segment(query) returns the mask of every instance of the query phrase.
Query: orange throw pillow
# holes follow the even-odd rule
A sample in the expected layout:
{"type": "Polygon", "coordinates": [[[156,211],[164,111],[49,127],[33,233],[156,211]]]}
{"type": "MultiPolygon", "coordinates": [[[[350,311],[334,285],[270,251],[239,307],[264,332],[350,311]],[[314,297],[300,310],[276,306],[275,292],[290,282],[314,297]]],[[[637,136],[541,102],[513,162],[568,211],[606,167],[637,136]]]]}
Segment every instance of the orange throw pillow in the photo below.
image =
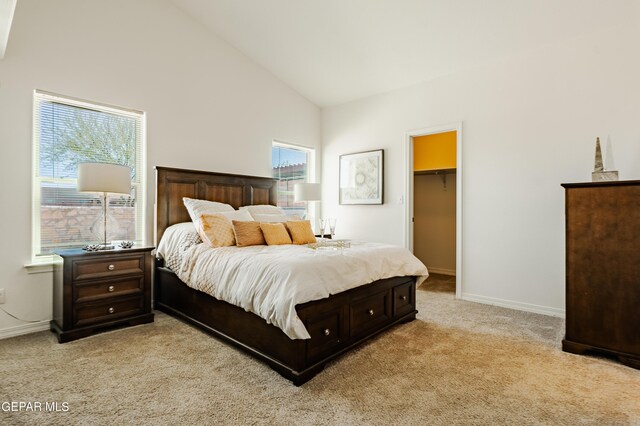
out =
{"type": "Polygon", "coordinates": [[[261,223],[260,226],[267,244],[270,245],[275,245],[292,244],[292,241],[285,227],[282,223],[261,223]]]}
{"type": "Polygon", "coordinates": [[[254,221],[240,221],[232,220],[234,233],[237,246],[241,247],[257,245],[266,245],[265,239],[259,223],[254,221]]]}
{"type": "Polygon", "coordinates": [[[198,232],[203,242],[214,248],[221,247],[231,246],[235,245],[235,238],[233,228],[230,220],[221,214],[204,214],[200,216],[200,226],[199,224],[198,232]]]}
{"type": "Polygon", "coordinates": [[[315,243],[316,239],[314,234],[309,220],[303,220],[299,221],[291,221],[284,223],[291,236],[293,244],[302,245],[302,244],[315,243]]]}

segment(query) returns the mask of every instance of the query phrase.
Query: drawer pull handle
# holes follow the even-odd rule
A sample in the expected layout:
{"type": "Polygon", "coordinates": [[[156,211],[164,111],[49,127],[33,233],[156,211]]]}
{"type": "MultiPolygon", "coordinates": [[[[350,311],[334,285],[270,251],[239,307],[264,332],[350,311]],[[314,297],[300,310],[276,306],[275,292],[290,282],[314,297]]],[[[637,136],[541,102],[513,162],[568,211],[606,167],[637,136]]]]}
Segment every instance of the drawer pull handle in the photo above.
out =
{"type": "Polygon", "coordinates": [[[113,271],[115,269],[115,265],[114,264],[110,264],[108,267],[109,272],[110,271],[113,271]]]}
{"type": "Polygon", "coordinates": [[[110,314],[114,313],[114,309],[113,307],[109,307],[108,309],[108,313],[110,314]]]}
{"type": "Polygon", "coordinates": [[[108,288],[108,292],[113,292],[115,289],[116,288],[112,285],[111,284],[108,288]]]}
{"type": "Polygon", "coordinates": [[[399,298],[403,301],[406,301],[407,300],[407,296],[405,295],[404,295],[399,298]]]}
{"type": "Polygon", "coordinates": [[[325,329],[324,331],[324,335],[327,336],[331,335],[330,334],[330,330],[329,329],[325,329]]]}
{"type": "Polygon", "coordinates": [[[371,308],[368,312],[369,315],[372,316],[374,315],[374,310],[372,309],[371,308]]]}

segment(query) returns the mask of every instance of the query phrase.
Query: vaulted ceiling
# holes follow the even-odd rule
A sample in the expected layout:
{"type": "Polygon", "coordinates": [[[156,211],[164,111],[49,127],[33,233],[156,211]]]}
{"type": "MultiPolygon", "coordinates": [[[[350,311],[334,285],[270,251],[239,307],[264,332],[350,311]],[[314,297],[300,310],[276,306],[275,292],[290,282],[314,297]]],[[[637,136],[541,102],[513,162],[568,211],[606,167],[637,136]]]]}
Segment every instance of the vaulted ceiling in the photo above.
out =
{"type": "MultiPolygon", "coordinates": [[[[605,28],[623,25],[640,25],[640,0],[311,0],[170,0],[177,6],[233,46],[261,65],[315,104],[322,107],[338,104],[407,86],[477,66],[605,28]]],[[[0,0],[0,60],[4,55],[16,0],[0,0]]]]}
{"type": "Polygon", "coordinates": [[[14,13],[16,4],[16,0],[0,0],[0,60],[4,58],[5,53],[14,13]]]}
{"type": "Polygon", "coordinates": [[[314,0],[171,0],[180,8],[320,107],[341,103],[406,86],[480,65],[606,27],[629,24],[632,19],[638,20],[638,0],[314,0]]]}

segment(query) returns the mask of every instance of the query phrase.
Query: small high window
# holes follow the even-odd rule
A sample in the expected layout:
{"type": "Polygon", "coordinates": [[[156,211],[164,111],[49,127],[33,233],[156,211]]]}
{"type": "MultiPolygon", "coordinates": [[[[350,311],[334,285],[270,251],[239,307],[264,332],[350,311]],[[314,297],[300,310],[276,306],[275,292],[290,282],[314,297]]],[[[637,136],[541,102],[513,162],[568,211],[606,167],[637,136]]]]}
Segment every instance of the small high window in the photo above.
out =
{"type": "Polygon", "coordinates": [[[273,142],[272,149],[272,169],[273,177],[279,180],[278,188],[277,205],[287,212],[288,215],[297,215],[304,218],[307,208],[307,203],[303,202],[294,203],[294,185],[297,183],[308,182],[312,181],[315,150],[308,148],[304,148],[279,142],[273,142]]]}

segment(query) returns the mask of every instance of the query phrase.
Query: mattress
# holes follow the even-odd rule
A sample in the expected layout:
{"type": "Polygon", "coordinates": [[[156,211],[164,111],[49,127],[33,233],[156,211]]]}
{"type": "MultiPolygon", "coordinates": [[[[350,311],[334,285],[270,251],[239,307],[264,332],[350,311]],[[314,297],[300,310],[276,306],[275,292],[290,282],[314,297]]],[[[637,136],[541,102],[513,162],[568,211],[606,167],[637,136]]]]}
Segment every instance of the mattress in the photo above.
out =
{"type": "Polygon", "coordinates": [[[306,302],[323,299],[335,294],[382,279],[399,276],[414,276],[418,286],[428,277],[427,267],[405,248],[386,244],[352,241],[349,248],[337,250],[317,250],[305,245],[291,245],[212,248],[201,242],[191,222],[174,225],[166,229],[156,252],[186,285],[254,313],[279,328],[291,339],[309,339],[310,335],[297,315],[295,306],[306,302]]]}

